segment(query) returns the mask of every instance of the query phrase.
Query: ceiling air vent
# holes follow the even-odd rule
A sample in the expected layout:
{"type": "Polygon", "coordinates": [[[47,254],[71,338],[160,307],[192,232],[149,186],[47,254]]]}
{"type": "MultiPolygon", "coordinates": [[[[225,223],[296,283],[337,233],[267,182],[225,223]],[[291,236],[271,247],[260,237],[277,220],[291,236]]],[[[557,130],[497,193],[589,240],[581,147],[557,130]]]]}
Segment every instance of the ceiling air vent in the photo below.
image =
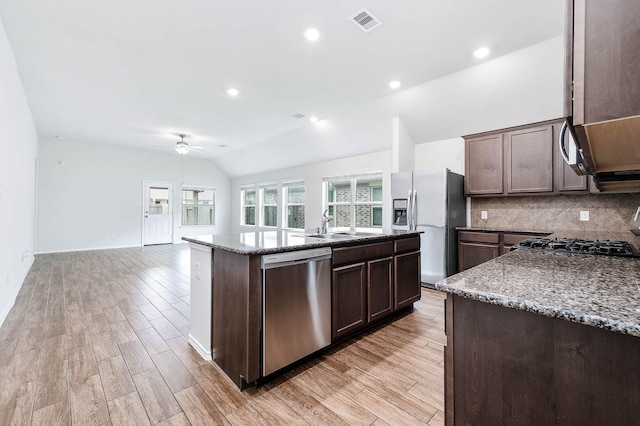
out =
{"type": "Polygon", "coordinates": [[[304,115],[299,113],[295,113],[297,114],[293,114],[292,117],[298,119],[304,118],[304,115]]]}
{"type": "Polygon", "coordinates": [[[373,15],[366,9],[361,9],[353,15],[348,18],[353,22],[365,32],[369,32],[373,29],[381,25],[381,21],[373,15]]]}

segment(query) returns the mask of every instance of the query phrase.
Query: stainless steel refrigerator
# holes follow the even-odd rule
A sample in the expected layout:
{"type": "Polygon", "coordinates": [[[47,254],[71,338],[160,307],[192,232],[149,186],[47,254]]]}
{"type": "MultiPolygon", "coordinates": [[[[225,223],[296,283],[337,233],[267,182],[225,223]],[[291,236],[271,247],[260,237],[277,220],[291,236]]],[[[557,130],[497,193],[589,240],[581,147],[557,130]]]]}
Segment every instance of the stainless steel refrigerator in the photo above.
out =
{"type": "Polygon", "coordinates": [[[466,226],[466,201],[464,193],[464,177],[447,169],[395,173],[391,174],[391,187],[393,214],[392,229],[424,231],[421,235],[421,279],[423,286],[433,287],[436,282],[457,272],[457,245],[455,227],[466,226]]]}

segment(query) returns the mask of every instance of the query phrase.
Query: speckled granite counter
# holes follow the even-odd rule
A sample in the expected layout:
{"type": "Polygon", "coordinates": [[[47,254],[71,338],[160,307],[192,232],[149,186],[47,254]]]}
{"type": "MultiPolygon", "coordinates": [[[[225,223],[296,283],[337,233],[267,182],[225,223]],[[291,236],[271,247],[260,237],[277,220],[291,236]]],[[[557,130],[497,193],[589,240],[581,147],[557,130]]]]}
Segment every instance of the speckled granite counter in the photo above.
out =
{"type": "MultiPolygon", "coordinates": [[[[489,303],[522,310],[640,337],[640,259],[516,250],[436,283],[436,289],[463,297],[489,303]]],[[[624,239],[638,247],[637,237],[630,233],[622,233],[566,231],[556,231],[550,236],[559,237],[613,239],[624,239]]]]}
{"type": "Polygon", "coordinates": [[[186,241],[239,254],[254,255],[270,254],[311,248],[331,246],[342,246],[354,244],[360,244],[364,241],[371,242],[407,237],[421,233],[421,231],[409,231],[390,230],[375,234],[348,236],[336,236],[332,238],[317,238],[307,237],[302,231],[267,231],[249,232],[227,235],[211,235],[189,236],[181,238],[186,241]]]}

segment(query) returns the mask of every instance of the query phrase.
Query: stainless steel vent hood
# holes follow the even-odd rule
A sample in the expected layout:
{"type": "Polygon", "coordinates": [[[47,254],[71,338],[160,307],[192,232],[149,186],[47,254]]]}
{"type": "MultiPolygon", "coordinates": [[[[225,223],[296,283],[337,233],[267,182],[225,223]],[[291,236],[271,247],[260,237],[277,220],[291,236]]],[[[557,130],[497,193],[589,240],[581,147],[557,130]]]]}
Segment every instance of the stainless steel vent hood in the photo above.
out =
{"type": "Polygon", "coordinates": [[[605,2],[594,0],[566,0],[565,54],[565,115],[569,124],[573,124],[572,133],[583,157],[584,170],[593,177],[601,192],[640,192],[640,54],[640,2],[631,2],[624,0],[612,0],[605,2]]]}

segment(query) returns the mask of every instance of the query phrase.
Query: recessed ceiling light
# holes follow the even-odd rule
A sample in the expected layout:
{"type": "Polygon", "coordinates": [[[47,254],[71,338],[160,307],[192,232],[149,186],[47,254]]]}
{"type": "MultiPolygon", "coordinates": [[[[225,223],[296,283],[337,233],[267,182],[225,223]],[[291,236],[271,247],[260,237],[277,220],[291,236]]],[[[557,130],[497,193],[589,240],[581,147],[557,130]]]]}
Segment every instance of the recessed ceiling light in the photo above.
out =
{"type": "Polygon", "coordinates": [[[304,35],[307,40],[314,42],[318,40],[320,36],[320,33],[318,29],[314,28],[309,28],[304,31],[304,35]]]}
{"type": "Polygon", "coordinates": [[[474,57],[480,59],[484,58],[489,55],[490,51],[491,50],[487,47],[480,47],[473,52],[474,57]]]}
{"type": "Polygon", "coordinates": [[[239,91],[237,89],[233,88],[229,88],[227,91],[228,94],[233,97],[237,96],[239,93],[239,91]]]}
{"type": "Polygon", "coordinates": [[[223,148],[227,147],[229,145],[223,144],[218,144],[218,147],[223,148]]]}
{"type": "Polygon", "coordinates": [[[317,117],[313,116],[308,119],[313,123],[315,123],[319,121],[319,118],[317,117]]]}
{"type": "Polygon", "coordinates": [[[63,136],[59,135],[53,135],[53,137],[59,140],[63,139],[63,136]]]}
{"type": "Polygon", "coordinates": [[[389,87],[393,89],[396,89],[400,87],[401,85],[402,84],[398,81],[396,80],[389,82],[389,87]]]}

